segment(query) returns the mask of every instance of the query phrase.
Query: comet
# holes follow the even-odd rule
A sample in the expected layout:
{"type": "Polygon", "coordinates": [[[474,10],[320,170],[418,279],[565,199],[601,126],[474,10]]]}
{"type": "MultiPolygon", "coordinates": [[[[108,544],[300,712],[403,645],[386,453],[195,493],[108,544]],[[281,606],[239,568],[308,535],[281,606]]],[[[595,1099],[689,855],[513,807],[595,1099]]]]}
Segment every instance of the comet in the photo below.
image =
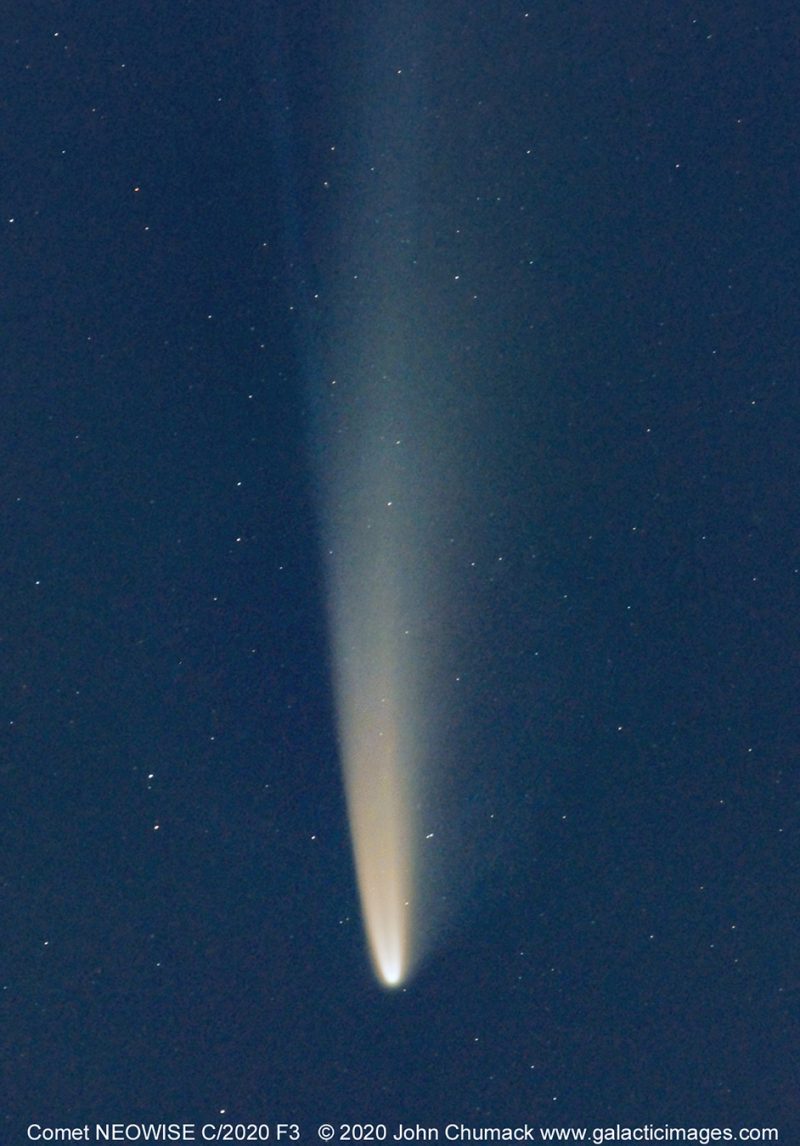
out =
{"type": "MultiPolygon", "coordinates": [[[[413,975],[437,928],[433,902],[448,898],[434,891],[436,798],[441,773],[442,713],[447,707],[444,665],[452,655],[447,618],[452,606],[453,527],[463,510],[465,482],[454,459],[464,447],[458,424],[462,379],[453,377],[452,276],[443,274],[439,244],[431,242],[426,145],[430,100],[423,22],[380,6],[333,51],[329,115],[330,149],[305,151],[306,164],[294,164],[305,140],[297,136],[293,94],[304,86],[285,71],[293,44],[279,5],[269,67],[277,196],[284,216],[285,275],[307,387],[308,433],[321,537],[337,736],[355,872],[367,949],[376,978],[385,988],[399,988],[413,975]],[[310,201],[297,171],[324,163],[310,201]],[[345,147],[336,146],[336,130],[344,131],[345,147]]],[[[309,74],[305,53],[299,76],[309,74]]]]}

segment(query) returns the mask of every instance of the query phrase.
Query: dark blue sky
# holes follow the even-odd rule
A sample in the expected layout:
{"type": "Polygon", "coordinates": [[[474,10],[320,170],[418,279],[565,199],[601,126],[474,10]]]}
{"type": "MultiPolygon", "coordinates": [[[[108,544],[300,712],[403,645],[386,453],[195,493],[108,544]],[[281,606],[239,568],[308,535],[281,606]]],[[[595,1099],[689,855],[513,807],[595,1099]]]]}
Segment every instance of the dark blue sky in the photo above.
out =
{"type": "Polygon", "coordinates": [[[798,436],[797,11],[789,4],[573,4],[382,6],[387,26],[416,27],[420,75],[417,243],[443,333],[439,352],[465,380],[452,403],[452,439],[469,432],[468,513],[453,524],[454,546],[474,561],[454,580],[445,622],[459,627],[458,663],[470,700],[443,716],[464,763],[452,762],[460,797],[444,830],[462,897],[454,925],[406,991],[387,994],[374,985],[363,947],[337,755],[314,490],[316,329],[335,339],[324,302],[356,208],[338,223],[321,184],[356,183],[374,10],[370,4],[120,3],[36,4],[7,19],[2,54],[2,531],[3,831],[2,1054],[6,1143],[24,1142],[27,1123],[159,1120],[299,1121],[311,1142],[319,1120],[577,1126],[653,1124],[778,1127],[785,1142],[800,1124],[797,1086],[798,436]]]}

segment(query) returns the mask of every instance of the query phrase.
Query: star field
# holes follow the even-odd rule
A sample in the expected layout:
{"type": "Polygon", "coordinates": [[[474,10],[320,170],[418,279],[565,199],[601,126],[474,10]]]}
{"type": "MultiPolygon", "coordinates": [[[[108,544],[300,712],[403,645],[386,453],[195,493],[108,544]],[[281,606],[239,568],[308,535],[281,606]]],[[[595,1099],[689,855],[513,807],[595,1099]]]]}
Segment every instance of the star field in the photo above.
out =
{"type": "Polygon", "coordinates": [[[302,1121],[309,1141],[319,1120],[573,1126],[642,1122],[730,1126],[796,1127],[797,608],[798,386],[794,12],[786,6],[518,6],[246,7],[187,2],[152,11],[126,1],[100,10],[44,4],[9,15],[2,49],[4,154],[0,201],[4,351],[0,503],[3,545],[2,692],[3,873],[2,1050],[8,1081],[2,1141],[24,1142],[26,1125],[181,1118],[302,1121]],[[392,994],[375,989],[366,957],[340,770],[325,575],[332,540],[321,525],[320,476],[364,474],[372,450],[392,463],[341,516],[367,534],[399,521],[426,544],[395,567],[435,587],[397,633],[437,650],[429,679],[441,789],[414,809],[441,931],[414,981],[392,994]],[[413,404],[378,404],[400,377],[413,404]]]}

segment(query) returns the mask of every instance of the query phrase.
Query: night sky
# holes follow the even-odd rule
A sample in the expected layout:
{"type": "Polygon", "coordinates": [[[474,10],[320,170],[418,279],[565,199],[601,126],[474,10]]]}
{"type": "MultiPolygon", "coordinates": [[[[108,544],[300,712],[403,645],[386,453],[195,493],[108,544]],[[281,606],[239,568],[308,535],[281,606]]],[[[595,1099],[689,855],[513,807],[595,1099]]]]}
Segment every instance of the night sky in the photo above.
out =
{"type": "Polygon", "coordinates": [[[570,1127],[633,1126],[778,1127],[782,1142],[800,1141],[798,898],[799,473],[798,10],[789,3],[491,3],[394,1],[40,3],[6,13],[2,51],[2,372],[0,446],[2,526],[2,1144],[26,1143],[26,1127],[173,1121],[299,1124],[309,1143],[320,1121],[570,1127]],[[354,234],[367,228],[377,275],[387,221],[358,204],[374,159],[414,185],[407,230],[425,322],[417,349],[448,367],[441,397],[429,379],[443,461],[438,536],[443,592],[431,622],[450,635],[437,711],[448,798],[427,810],[441,841],[439,898],[450,918],[416,975],[397,992],[377,985],[365,952],[337,747],[318,498],[329,462],[317,429],[327,384],[325,349],[349,333],[343,284],[354,234]],[[414,116],[387,114],[382,137],[361,130],[396,71],[414,116]]]}

